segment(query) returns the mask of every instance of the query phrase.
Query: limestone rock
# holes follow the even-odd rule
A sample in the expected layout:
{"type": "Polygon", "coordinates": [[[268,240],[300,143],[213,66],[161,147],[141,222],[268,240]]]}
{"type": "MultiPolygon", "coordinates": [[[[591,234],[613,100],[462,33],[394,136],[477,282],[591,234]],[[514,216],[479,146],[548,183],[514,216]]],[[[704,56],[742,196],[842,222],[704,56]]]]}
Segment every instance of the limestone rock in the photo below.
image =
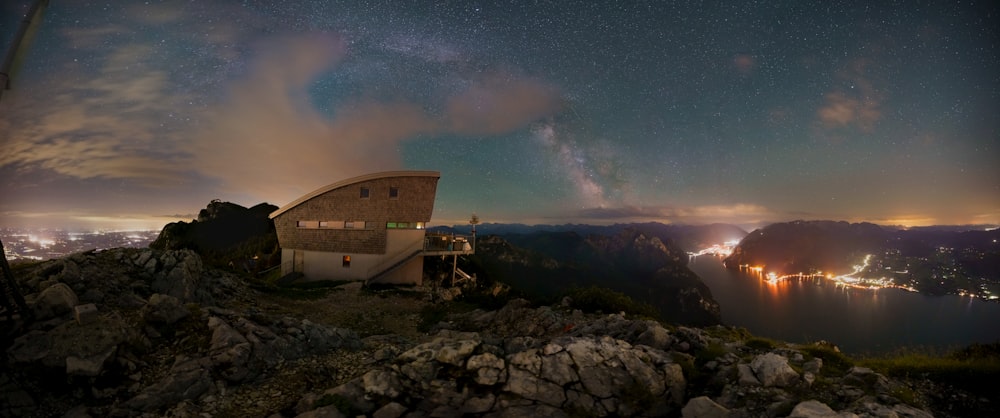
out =
{"type": "Polygon", "coordinates": [[[372,414],[372,418],[398,418],[402,416],[407,411],[406,407],[398,403],[394,402],[390,402],[377,410],[372,414]]]}
{"type": "Polygon", "coordinates": [[[739,385],[744,386],[760,386],[761,384],[760,380],[758,380],[750,366],[746,364],[742,363],[737,365],[738,379],[739,385]]]}
{"type": "Polygon", "coordinates": [[[376,369],[368,372],[362,378],[365,394],[389,398],[395,398],[399,396],[401,387],[400,382],[395,373],[389,371],[376,369]]]}
{"type": "Polygon", "coordinates": [[[682,418],[725,418],[729,417],[730,411],[712,400],[706,396],[701,396],[690,399],[686,405],[682,409],[682,418]]]}
{"type": "Polygon", "coordinates": [[[807,401],[801,402],[796,405],[789,416],[789,418],[857,418],[857,415],[848,412],[838,413],[825,404],[815,400],[809,400],[807,401]]]}
{"type": "Polygon", "coordinates": [[[750,366],[756,376],[763,386],[768,387],[774,386],[783,387],[791,386],[798,381],[800,377],[798,373],[788,365],[788,358],[774,353],[767,353],[765,354],[756,356],[751,363],[750,366]]]}
{"type": "Polygon", "coordinates": [[[153,412],[167,406],[176,404],[184,399],[198,399],[214,388],[209,372],[196,364],[188,366],[183,363],[179,368],[176,364],[173,368],[172,373],[153,385],[145,389],[135,397],[125,402],[122,406],[128,410],[148,412],[153,412]]]}
{"type": "Polygon", "coordinates": [[[157,293],[150,296],[148,303],[143,308],[143,317],[147,322],[170,325],[190,315],[190,311],[174,296],[157,293]]]}
{"type": "Polygon", "coordinates": [[[497,384],[505,380],[505,364],[504,360],[491,353],[484,353],[470,357],[465,367],[471,371],[475,371],[474,381],[478,384],[488,386],[497,384]]]}
{"type": "Polygon", "coordinates": [[[71,355],[66,358],[66,371],[67,375],[91,376],[92,377],[100,375],[104,367],[107,360],[114,354],[117,347],[108,347],[104,352],[84,357],[79,357],[71,355]]]}

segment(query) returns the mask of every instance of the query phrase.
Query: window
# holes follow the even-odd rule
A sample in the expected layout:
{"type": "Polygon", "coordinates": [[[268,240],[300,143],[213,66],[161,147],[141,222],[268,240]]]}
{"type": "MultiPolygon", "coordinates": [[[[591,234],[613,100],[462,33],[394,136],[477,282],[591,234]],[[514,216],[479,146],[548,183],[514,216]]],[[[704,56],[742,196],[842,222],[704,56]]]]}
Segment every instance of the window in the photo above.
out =
{"type": "Polygon", "coordinates": [[[351,263],[351,256],[349,255],[344,255],[342,259],[342,266],[345,268],[349,268],[351,263]]]}
{"type": "Polygon", "coordinates": [[[369,198],[370,196],[370,188],[366,187],[361,187],[360,192],[360,198],[365,199],[369,198]]]}
{"type": "Polygon", "coordinates": [[[389,190],[389,198],[392,199],[398,199],[399,193],[399,191],[398,187],[390,187],[389,190]]]}
{"type": "Polygon", "coordinates": [[[353,221],[345,221],[344,224],[344,228],[347,229],[351,229],[355,228],[355,222],[353,221]]]}
{"type": "Polygon", "coordinates": [[[327,221],[319,221],[319,228],[328,228],[329,226],[329,222],[327,221]]]}
{"type": "Polygon", "coordinates": [[[298,229],[299,228],[309,228],[311,229],[320,227],[320,222],[318,221],[297,221],[296,225],[298,229]]]}
{"type": "Polygon", "coordinates": [[[386,229],[425,229],[425,223],[423,222],[386,222],[386,229]]]}

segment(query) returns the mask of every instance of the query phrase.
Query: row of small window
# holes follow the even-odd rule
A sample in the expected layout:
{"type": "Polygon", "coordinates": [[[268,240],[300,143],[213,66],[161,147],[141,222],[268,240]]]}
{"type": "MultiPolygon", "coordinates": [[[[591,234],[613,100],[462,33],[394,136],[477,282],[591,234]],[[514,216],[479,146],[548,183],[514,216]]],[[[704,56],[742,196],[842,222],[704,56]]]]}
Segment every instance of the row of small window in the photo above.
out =
{"type": "Polygon", "coordinates": [[[311,229],[374,229],[376,225],[374,222],[357,221],[297,221],[296,225],[298,228],[311,229]]]}
{"type": "MultiPolygon", "coordinates": [[[[363,221],[297,221],[296,226],[303,229],[376,229],[376,223],[363,221]]],[[[425,229],[425,223],[423,222],[386,222],[386,229],[425,229]]]]}
{"type": "MultiPolygon", "coordinates": [[[[370,198],[371,194],[371,189],[368,187],[360,187],[360,198],[365,199],[370,198]]],[[[390,187],[388,193],[389,199],[398,199],[399,195],[399,187],[390,187]]]]}

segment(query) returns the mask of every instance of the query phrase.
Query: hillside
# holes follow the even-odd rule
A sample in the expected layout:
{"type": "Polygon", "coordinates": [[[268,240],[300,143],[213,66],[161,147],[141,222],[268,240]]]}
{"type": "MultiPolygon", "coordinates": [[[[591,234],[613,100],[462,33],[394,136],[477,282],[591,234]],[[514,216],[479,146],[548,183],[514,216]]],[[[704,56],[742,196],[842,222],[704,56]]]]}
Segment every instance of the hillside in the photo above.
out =
{"type": "Polygon", "coordinates": [[[1000,294],[1000,230],[959,230],[952,228],[918,228],[911,230],[884,228],[873,224],[826,221],[796,221],[774,224],[752,232],[743,239],[725,261],[728,268],[737,268],[742,265],[763,266],[765,270],[779,274],[809,273],[819,271],[841,274],[849,273],[869,255],[868,263],[857,272],[857,276],[874,279],[884,278],[891,279],[894,284],[929,294],[965,294],[991,299],[1000,294]]]}
{"type": "Polygon", "coordinates": [[[828,416],[960,416],[973,411],[987,415],[997,410],[991,400],[924,379],[899,380],[856,365],[828,343],[798,346],[756,338],[743,331],[719,326],[700,328],[657,322],[616,313],[596,314],[575,309],[572,301],[539,307],[516,299],[495,310],[478,310],[464,302],[432,303],[419,289],[376,292],[352,285],[314,289],[279,288],[207,266],[190,250],[114,249],[16,267],[16,276],[36,319],[7,340],[0,375],[0,416],[270,416],[274,417],[409,416],[828,416]]]}
{"type": "Polygon", "coordinates": [[[707,286],[686,267],[687,257],[685,251],[669,242],[665,243],[658,238],[649,236],[635,229],[626,229],[612,236],[594,235],[584,237],[574,232],[538,232],[522,235],[508,235],[506,239],[495,236],[482,237],[477,242],[477,254],[470,257],[472,265],[467,268],[488,278],[500,281],[536,299],[553,300],[571,289],[593,286],[615,290],[641,302],[647,303],[658,311],[662,319],[671,322],[690,325],[711,325],[720,323],[719,307],[707,286]]]}

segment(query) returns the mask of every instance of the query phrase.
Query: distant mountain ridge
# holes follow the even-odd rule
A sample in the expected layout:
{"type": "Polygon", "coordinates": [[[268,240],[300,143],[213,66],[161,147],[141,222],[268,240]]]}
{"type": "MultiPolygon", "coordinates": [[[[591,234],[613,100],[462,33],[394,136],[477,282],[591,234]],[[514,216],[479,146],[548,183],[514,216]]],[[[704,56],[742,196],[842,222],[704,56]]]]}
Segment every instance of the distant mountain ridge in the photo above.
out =
{"type": "MultiPolygon", "coordinates": [[[[666,224],[655,222],[603,225],[572,224],[552,225],[538,225],[487,223],[476,225],[477,232],[482,235],[496,235],[507,238],[514,236],[545,232],[553,233],[560,232],[572,232],[582,236],[598,235],[603,236],[612,236],[629,229],[638,231],[648,236],[659,238],[662,242],[671,241],[677,244],[685,251],[692,251],[733,240],[738,240],[747,235],[747,231],[735,225],[719,223],[702,225],[666,224]]],[[[467,234],[471,231],[471,225],[456,225],[454,226],[438,226],[430,229],[437,231],[467,234]]]]}
{"type": "Polygon", "coordinates": [[[656,308],[664,320],[685,324],[700,325],[719,324],[721,319],[718,303],[712,298],[710,289],[692,272],[686,267],[687,253],[677,245],[646,234],[636,229],[626,229],[615,235],[590,235],[585,237],[573,231],[554,232],[538,231],[529,234],[491,235],[478,239],[475,256],[470,256],[474,268],[478,273],[503,282],[535,298],[552,298],[560,295],[575,287],[602,287],[623,293],[635,300],[649,304],[656,308]]]}

